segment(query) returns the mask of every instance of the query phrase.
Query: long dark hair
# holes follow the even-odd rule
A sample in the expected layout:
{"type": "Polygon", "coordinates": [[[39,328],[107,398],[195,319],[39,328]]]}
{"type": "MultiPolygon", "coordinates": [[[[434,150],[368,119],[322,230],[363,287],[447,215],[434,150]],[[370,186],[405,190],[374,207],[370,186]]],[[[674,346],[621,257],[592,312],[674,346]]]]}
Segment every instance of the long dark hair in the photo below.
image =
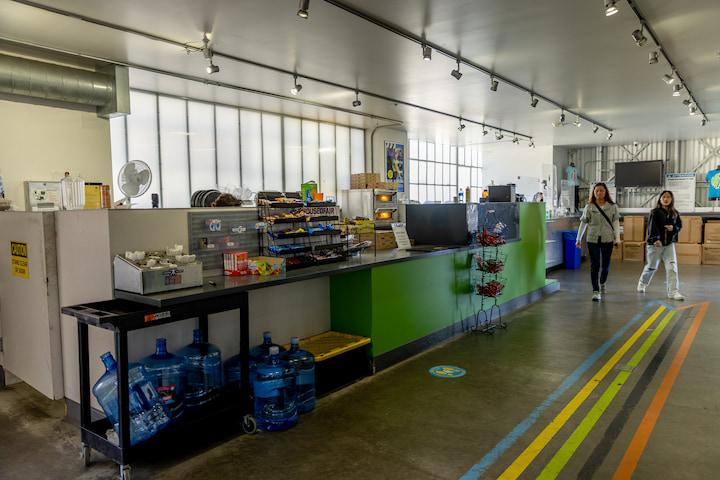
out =
{"type": "Polygon", "coordinates": [[[599,187],[603,187],[605,190],[605,201],[611,204],[616,203],[612,199],[608,188],[606,184],[602,182],[598,182],[591,188],[589,203],[597,205],[597,200],[595,194],[595,188],[599,187]]]}
{"type": "Polygon", "coordinates": [[[674,195],[672,191],[668,190],[664,190],[664,191],[660,193],[656,206],[656,210],[661,208],[664,209],[666,208],[662,204],[661,199],[664,194],[669,194],[671,198],[671,202],[668,206],[667,209],[671,216],[675,217],[679,216],[679,212],[677,210],[674,206],[674,195]]]}

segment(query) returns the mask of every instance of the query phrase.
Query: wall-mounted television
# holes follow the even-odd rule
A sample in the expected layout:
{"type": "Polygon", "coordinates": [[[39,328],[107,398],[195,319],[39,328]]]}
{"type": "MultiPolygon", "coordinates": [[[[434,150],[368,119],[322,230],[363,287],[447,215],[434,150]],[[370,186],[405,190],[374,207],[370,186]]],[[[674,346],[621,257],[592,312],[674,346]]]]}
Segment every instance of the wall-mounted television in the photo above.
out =
{"type": "Polygon", "coordinates": [[[615,162],[615,184],[617,188],[632,187],[662,187],[664,184],[664,160],[654,160],[652,161],[641,161],[615,162]]]}

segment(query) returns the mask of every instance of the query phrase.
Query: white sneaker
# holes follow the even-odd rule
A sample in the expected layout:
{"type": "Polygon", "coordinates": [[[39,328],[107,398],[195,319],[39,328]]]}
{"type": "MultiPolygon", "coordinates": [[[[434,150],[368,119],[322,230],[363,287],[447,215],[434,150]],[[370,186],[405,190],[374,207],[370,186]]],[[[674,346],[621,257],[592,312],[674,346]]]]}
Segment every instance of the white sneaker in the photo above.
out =
{"type": "Polygon", "coordinates": [[[592,301],[595,302],[600,302],[602,298],[601,294],[599,291],[595,291],[593,292],[592,301]]]}
{"type": "Polygon", "coordinates": [[[668,298],[674,300],[680,301],[684,301],[685,300],[685,296],[678,291],[671,293],[668,294],[668,298]]]}
{"type": "Polygon", "coordinates": [[[640,283],[638,283],[637,288],[637,292],[642,293],[646,293],[646,291],[647,285],[640,283]]]}
{"type": "Polygon", "coordinates": [[[606,292],[606,284],[600,284],[600,292],[601,294],[605,294],[606,292]]]}

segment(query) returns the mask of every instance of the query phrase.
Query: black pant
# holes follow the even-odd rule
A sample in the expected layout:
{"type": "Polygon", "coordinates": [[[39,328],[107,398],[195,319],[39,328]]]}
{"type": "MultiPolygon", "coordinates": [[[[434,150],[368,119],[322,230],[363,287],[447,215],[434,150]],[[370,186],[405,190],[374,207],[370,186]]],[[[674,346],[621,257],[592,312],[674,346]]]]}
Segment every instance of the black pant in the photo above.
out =
{"type": "Polygon", "coordinates": [[[613,248],[613,242],[607,243],[595,243],[587,242],[591,263],[591,278],[593,289],[593,291],[600,291],[599,284],[605,284],[607,280],[613,248]]]}

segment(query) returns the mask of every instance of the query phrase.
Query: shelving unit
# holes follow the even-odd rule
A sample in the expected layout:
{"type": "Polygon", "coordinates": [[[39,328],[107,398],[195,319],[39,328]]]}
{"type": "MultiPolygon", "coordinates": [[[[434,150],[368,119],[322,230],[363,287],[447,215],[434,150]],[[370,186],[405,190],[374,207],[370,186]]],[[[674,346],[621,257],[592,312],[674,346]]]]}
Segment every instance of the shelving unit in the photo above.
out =
{"type": "Polygon", "coordinates": [[[502,251],[505,243],[503,223],[499,222],[494,210],[488,210],[481,228],[477,235],[477,241],[479,245],[479,251],[473,255],[471,280],[474,284],[474,291],[480,298],[480,309],[475,314],[475,325],[471,327],[472,330],[491,335],[497,329],[503,329],[508,326],[502,319],[502,313],[497,301],[508,280],[502,275],[507,259],[507,254],[502,251]]]}

